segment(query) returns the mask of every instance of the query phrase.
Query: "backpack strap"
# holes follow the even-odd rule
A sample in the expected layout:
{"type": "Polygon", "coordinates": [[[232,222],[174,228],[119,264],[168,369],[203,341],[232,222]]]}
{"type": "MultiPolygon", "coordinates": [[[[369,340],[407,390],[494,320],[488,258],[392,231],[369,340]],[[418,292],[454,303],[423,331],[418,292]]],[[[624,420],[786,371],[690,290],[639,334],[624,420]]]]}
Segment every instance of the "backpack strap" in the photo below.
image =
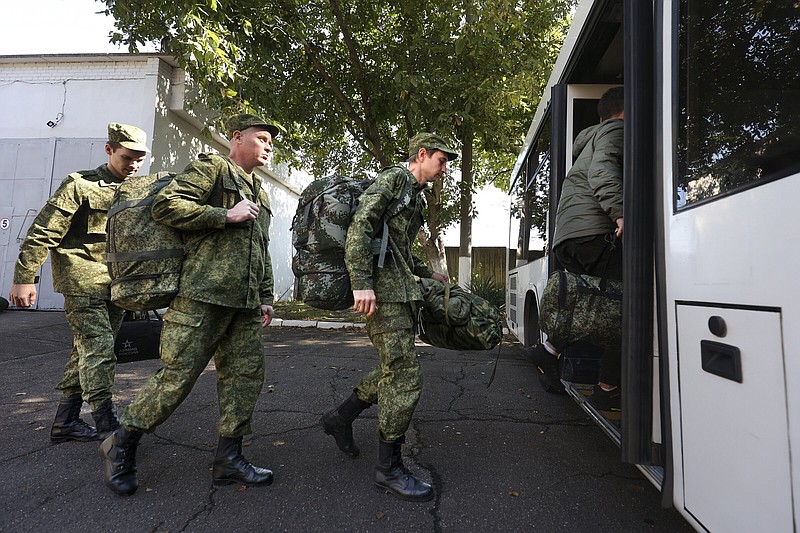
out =
{"type": "MultiPolygon", "coordinates": [[[[227,158],[222,158],[227,162],[231,176],[239,191],[240,196],[243,200],[247,198],[244,192],[244,188],[241,182],[241,179],[239,175],[238,166],[233,163],[231,159],[227,158]]],[[[257,202],[258,199],[258,191],[250,187],[250,191],[257,202]]]]}
{"type": "Polygon", "coordinates": [[[411,187],[408,180],[406,180],[400,196],[391,203],[384,214],[381,219],[382,227],[382,233],[378,261],[378,268],[383,268],[388,247],[389,233],[388,223],[389,219],[400,213],[408,204],[410,200],[406,201],[406,197],[410,198],[409,192],[414,193],[410,191],[411,187]]]}
{"type": "MultiPolygon", "coordinates": [[[[126,200],[111,207],[107,213],[107,217],[110,218],[121,211],[128,208],[152,205],[154,200],[155,194],[149,196],[141,199],[126,200]]],[[[165,171],[156,173],[157,181],[164,182],[159,188],[159,190],[172,180],[176,174],[175,172],[165,171]]]]}

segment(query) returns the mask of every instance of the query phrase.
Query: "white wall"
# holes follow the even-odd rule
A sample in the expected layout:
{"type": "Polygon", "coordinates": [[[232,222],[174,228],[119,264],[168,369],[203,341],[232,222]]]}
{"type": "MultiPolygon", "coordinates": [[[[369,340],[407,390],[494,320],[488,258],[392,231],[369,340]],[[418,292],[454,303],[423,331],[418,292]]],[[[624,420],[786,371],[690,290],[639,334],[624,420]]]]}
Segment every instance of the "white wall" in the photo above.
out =
{"type": "MultiPolygon", "coordinates": [[[[202,151],[228,152],[227,140],[217,134],[210,138],[201,134],[208,117],[185,109],[189,84],[171,57],[152,54],[98,54],[50,56],[0,56],[0,294],[7,295],[20,242],[33,218],[68,172],[95,167],[106,160],[104,154],[96,150],[98,143],[102,146],[108,121],[135,124],[147,133],[152,154],[143,165],[142,173],[164,170],[181,170],[202,151]]],[[[289,229],[300,190],[271,170],[260,172],[272,201],[274,219],[270,247],[276,284],[275,293],[291,299],[294,280],[291,270],[291,235],[289,229]]],[[[63,300],[52,291],[48,261],[42,272],[39,309],[59,309],[63,300]]]]}

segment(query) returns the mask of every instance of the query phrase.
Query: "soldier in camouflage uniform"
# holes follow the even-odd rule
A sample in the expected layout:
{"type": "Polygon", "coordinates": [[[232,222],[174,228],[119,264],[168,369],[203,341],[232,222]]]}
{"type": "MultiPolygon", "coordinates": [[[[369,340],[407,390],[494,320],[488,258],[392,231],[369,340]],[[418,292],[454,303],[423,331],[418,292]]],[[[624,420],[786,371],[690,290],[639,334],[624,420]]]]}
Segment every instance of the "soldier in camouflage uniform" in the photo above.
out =
{"type": "Polygon", "coordinates": [[[219,441],[212,472],[214,485],[237,483],[253,486],[271,484],[273,476],[271,471],[251,464],[242,456],[242,437],[251,432],[251,417],[264,381],[264,360],[261,331],[273,318],[273,275],[268,247],[271,216],[270,204],[259,177],[252,170],[268,162],[272,149],[272,137],[278,133],[277,127],[254,115],[244,114],[231,117],[226,123],[230,142],[230,157],[203,153],[156,196],[152,209],[155,220],[183,230],[185,240],[199,243],[184,256],[179,292],[164,315],[160,354],[163,367],[151,377],[122,416],[120,428],[101,444],[106,485],[119,495],[132,495],[138,487],[135,458],[136,447],[143,433],[151,432],[168,418],[186,397],[209,362],[213,357],[217,373],[220,416],[218,427],[219,441]]]}
{"type": "Polygon", "coordinates": [[[108,141],[105,146],[108,162],[95,169],[70,174],[53,194],[34,220],[20,248],[9,298],[13,305],[23,307],[35,306],[37,295],[37,271],[51,253],[54,290],[63,294],[66,316],[74,337],[72,353],[64,371],[63,380],[55,387],[63,392],[50,433],[52,442],[96,440],[111,433],[119,424],[112,401],[112,393],[115,371],[114,337],[121,323],[123,311],[110,302],[110,276],[104,259],[107,215],[117,184],[137,173],[148,151],[145,133],[137,127],[111,122],[108,126],[108,141]],[[88,425],[79,416],[84,401],[90,404],[96,428],[88,425]]]}
{"type": "Polygon", "coordinates": [[[422,293],[414,276],[429,277],[447,282],[446,276],[434,272],[412,254],[412,244],[422,223],[421,211],[425,197],[420,194],[428,183],[441,178],[446,171],[447,163],[459,155],[441,136],[430,133],[420,133],[411,139],[409,147],[409,168],[398,165],[381,170],[374,182],[363,194],[348,231],[345,249],[345,258],[352,284],[355,310],[367,315],[367,330],[379,357],[379,364],[362,378],[349,398],[337,408],[324,414],[320,422],[324,431],[334,437],[337,445],[342,451],[355,458],[359,453],[352,436],[352,423],[361,412],[373,404],[378,404],[379,458],[375,471],[375,486],[407,501],[426,501],[433,497],[432,486],[414,477],[402,464],[401,448],[422,390],[422,375],[415,349],[415,302],[422,301],[422,293]],[[388,220],[390,253],[383,268],[379,268],[372,247],[373,237],[382,226],[382,219],[388,208],[398,200],[402,194],[411,194],[403,210],[388,220]]]}

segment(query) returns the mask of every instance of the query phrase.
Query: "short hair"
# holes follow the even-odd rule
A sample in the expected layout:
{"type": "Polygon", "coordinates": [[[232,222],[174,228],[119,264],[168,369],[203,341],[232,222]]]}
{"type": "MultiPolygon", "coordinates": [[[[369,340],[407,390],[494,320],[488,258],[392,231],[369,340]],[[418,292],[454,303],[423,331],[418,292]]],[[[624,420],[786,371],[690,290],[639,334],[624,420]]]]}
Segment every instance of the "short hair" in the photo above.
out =
{"type": "Polygon", "coordinates": [[[603,94],[598,103],[597,109],[601,122],[624,111],[624,86],[610,88],[603,94]]]}
{"type": "MultiPolygon", "coordinates": [[[[446,154],[444,155],[449,155],[442,150],[434,148],[426,148],[426,151],[430,157],[437,152],[441,152],[446,154]]],[[[416,153],[410,154],[406,161],[407,164],[413,163],[417,160],[418,154],[418,150],[416,153]]]]}

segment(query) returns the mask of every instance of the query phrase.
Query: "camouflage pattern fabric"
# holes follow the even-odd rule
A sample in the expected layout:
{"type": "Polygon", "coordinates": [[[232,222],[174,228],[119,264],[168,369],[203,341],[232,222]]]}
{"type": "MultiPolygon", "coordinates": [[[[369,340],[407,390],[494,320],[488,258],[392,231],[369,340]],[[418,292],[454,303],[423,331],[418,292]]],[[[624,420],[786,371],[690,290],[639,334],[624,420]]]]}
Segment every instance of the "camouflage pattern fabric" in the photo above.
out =
{"type": "Polygon", "coordinates": [[[190,299],[222,306],[251,309],[273,303],[273,276],[269,247],[269,230],[272,214],[268,197],[262,186],[261,180],[255,173],[247,174],[227,157],[215,154],[200,154],[197,160],[190,164],[156,195],[152,209],[154,220],[182,230],[184,242],[197,242],[196,246],[189,247],[183,261],[180,282],[179,295],[190,299]],[[225,224],[226,212],[245,197],[259,205],[260,209],[257,220],[233,224],[225,224]]]}
{"type": "Polygon", "coordinates": [[[72,173],[64,180],[33,221],[21,246],[14,272],[13,284],[34,284],[36,273],[50,253],[52,260],[53,284],[55,291],[65,294],[89,296],[106,300],[110,298],[110,279],[104,257],[105,249],[107,213],[117,186],[122,180],[116,177],[105,164],[96,169],[72,173]]]}
{"type": "Polygon", "coordinates": [[[72,353],[64,371],[63,379],[56,387],[66,397],[81,393],[84,400],[97,410],[104,401],[112,398],[111,390],[114,383],[116,360],[114,353],[114,338],[120,327],[124,311],[107,300],[84,296],[65,295],[65,314],[74,336],[72,353]]]}
{"type": "Polygon", "coordinates": [[[364,401],[378,404],[379,432],[384,440],[395,440],[403,436],[409,426],[422,389],[422,373],[416,356],[414,326],[415,302],[421,300],[422,294],[413,274],[429,277],[433,271],[412,254],[411,246],[422,223],[422,190],[413,175],[405,167],[393,166],[381,171],[372,185],[365,191],[349,228],[345,248],[345,257],[353,289],[373,289],[378,302],[377,311],[367,319],[367,329],[371,340],[379,355],[379,364],[361,380],[355,390],[357,396],[364,401]],[[386,221],[392,257],[382,268],[378,268],[372,245],[372,239],[383,225],[385,212],[408,190],[411,196],[401,212],[386,221]]]}
{"type": "Polygon", "coordinates": [[[422,391],[423,378],[414,343],[413,316],[412,304],[406,303],[387,303],[380,304],[374,315],[367,318],[367,329],[370,338],[379,355],[379,364],[361,379],[355,389],[355,393],[360,400],[378,404],[378,427],[383,440],[395,440],[404,435],[408,428],[422,391]]]}
{"type": "Polygon", "coordinates": [[[292,270],[298,282],[298,298],[308,304],[318,308],[336,310],[345,309],[353,305],[353,300],[349,277],[345,264],[344,247],[350,220],[358,204],[358,199],[366,188],[372,183],[372,179],[334,175],[314,180],[301,194],[291,228],[293,233],[292,242],[296,252],[292,260],[292,270]]]}
{"type": "Polygon", "coordinates": [[[471,305],[470,294],[456,284],[447,284],[428,278],[421,278],[419,282],[423,293],[423,302],[421,308],[421,316],[426,322],[432,322],[456,326],[466,324],[469,320],[471,305]]]}
{"type": "Polygon", "coordinates": [[[187,396],[213,356],[216,368],[220,418],[217,429],[220,437],[235,438],[251,433],[251,417],[264,382],[264,360],[259,309],[237,309],[200,302],[177,296],[165,314],[161,338],[161,359],[163,367],[151,377],[122,416],[121,421],[126,428],[149,433],[168,418],[187,396]]]}
{"type": "Polygon", "coordinates": [[[108,215],[107,261],[111,280],[111,299],[118,307],[133,311],[143,311],[167,307],[178,291],[181,267],[184,253],[184,242],[179,231],[169,226],[155,222],[151,213],[154,196],[175,177],[174,173],[164,172],[156,174],[132,177],[118,186],[113,198],[108,215]]]}
{"type": "Polygon", "coordinates": [[[422,294],[414,276],[430,277],[433,271],[412,253],[412,245],[423,222],[422,211],[424,200],[421,196],[422,189],[410,172],[402,166],[392,166],[382,170],[373,183],[360,197],[359,206],[352,218],[345,245],[345,259],[353,290],[373,289],[378,302],[409,302],[422,300],[422,294]],[[406,194],[411,195],[401,212],[388,219],[388,246],[392,253],[383,268],[377,268],[377,259],[374,253],[373,237],[383,228],[384,216],[392,204],[406,194]]]}
{"type": "Polygon", "coordinates": [[[419,315],[418,336],[426,343],[442,348],[458,350],[491,350],[502,340],[502,320],[499,310],[482,297],[467,292],[455,284],[444,284],[436,280],[423,278],[420,282],[424,298],[419,315]]]}
{"type": "Polygon", "coordinates": [[[541,328],[554,343],[563,344],[580,341],[585,341],[605,347],[621,347],[622,303],[623,286],[621,281],[605,279],[596,276],[580,275],[560,270],[552,273],[549,278],[540,303],[540,320],[541,328]]]}

